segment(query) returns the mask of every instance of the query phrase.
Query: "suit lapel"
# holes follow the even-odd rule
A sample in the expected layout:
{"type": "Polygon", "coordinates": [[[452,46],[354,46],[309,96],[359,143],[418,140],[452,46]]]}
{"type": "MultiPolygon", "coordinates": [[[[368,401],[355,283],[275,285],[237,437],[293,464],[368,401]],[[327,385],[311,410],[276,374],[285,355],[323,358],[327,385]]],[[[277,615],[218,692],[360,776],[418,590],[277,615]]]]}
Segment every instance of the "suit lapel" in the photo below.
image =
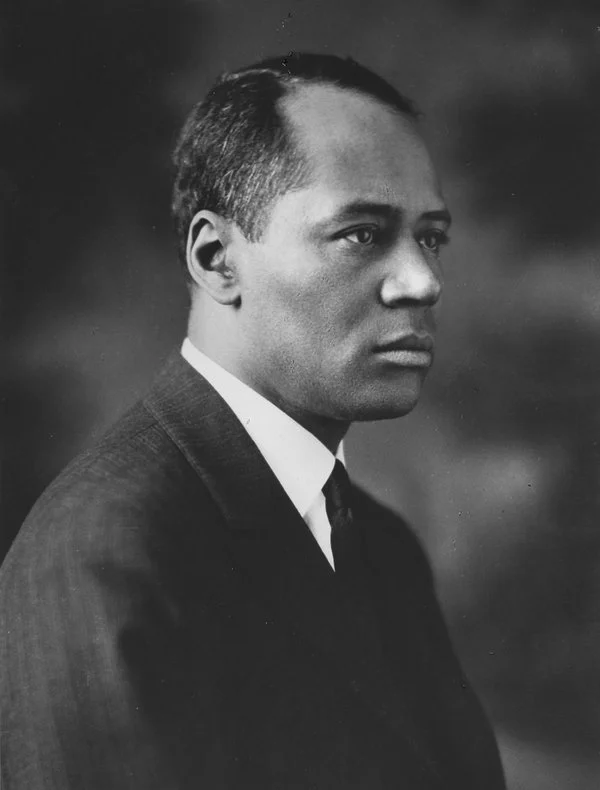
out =
{"type": "Polygon", "coordinates": [[[308,529],[256,447],[233,413],[212,387],[177,354],[173,356],[146,401],[146,405],[176,443],[211,493],[224,517],[235,562],[276,622],[304,636],[333,666],[336,674],[394,731],[426,772],[434,788],[436,772],[433,761],[424,750],[421,734],[415,727],[402,696],[388,675],[382,656],[376,630],[365,634],[365,623],[359,623],[339,590],[334,573],[308,529]]]}

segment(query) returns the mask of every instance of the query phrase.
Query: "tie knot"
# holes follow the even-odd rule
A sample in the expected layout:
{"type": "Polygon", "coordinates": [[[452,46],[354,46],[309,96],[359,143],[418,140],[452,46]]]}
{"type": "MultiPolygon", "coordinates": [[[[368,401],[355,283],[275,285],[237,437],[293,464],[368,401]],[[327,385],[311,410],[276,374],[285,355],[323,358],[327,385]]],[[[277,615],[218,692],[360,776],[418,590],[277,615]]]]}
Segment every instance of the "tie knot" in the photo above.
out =
{"type": "Polygon", "coordinates": [[[328,511],[347,518],[351,517],[350,509],[352,493],[352,486],[345,468],[342,462],[338,459],[336,459],[334,468],[323,489],[327,504],[328,511]]]}
{"type": "Polygon", "coordinates": [[[331,529],[331,546],[337,577],[353,587],[357,584],[358,578],[362,572],[362,552],[360,530],[355,522],[351,508],[353,497],[352,486],[344,466],[340,461],[336,460],[333,471],[323,489],[326,501],[326,510],[331,529]]]}

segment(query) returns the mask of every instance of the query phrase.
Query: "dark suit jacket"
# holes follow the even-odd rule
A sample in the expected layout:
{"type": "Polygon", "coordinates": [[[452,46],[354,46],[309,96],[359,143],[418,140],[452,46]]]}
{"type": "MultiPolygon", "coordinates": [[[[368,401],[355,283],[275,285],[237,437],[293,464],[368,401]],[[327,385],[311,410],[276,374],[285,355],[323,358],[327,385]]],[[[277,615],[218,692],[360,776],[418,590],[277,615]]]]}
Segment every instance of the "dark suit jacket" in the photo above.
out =
{"type": "Polygon", "coordinates": [[[243,788],[306,790],[480,788],[488,790],[504,787],[495,741],[479,705],[462,676],[436,603],[429,566],[416,539],[400,519],[357,490],[354,512],[366,535],[366,558],[373,590],[373,618],[359,618],[338,588],[336,577],[312,536],[249,437],[217,393],[178,354],[173,357],[146,399],[125,416],[98,446],[75,461],[42,496],[23,527],[1,570],[2,636],[1,654],[3,726],[2,769],[5,790],[92,788],[153,790],[243,788]]]}

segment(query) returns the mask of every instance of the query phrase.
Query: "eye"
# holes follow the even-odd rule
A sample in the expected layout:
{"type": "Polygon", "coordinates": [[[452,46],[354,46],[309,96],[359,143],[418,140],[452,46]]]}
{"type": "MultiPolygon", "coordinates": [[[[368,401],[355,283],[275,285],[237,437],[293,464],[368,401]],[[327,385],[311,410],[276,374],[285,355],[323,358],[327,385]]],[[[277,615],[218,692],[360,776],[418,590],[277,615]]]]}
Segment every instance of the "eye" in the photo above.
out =
{"type": "Polygon", "coordinates": [[[375,242],[377,229],[369,226],[364,226],[345,233],[343,237],[351,243],[364,246],[370,246],[375,242]]]}
{"type": "Polygon", "coordinates": [[[438,229],[432,229],[424,232],[419,239],[419,244],[428,252],[435,254],[439,254],[441,247],[449,243],[449,238],[446,232],[438,229]]]}

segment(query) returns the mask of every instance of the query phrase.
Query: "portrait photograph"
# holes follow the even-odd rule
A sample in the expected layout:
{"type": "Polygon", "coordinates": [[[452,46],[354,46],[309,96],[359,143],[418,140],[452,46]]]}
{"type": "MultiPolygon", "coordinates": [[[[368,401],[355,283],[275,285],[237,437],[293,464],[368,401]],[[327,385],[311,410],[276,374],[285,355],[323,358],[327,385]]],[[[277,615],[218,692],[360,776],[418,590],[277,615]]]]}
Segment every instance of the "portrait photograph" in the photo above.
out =
{"type": "Polygon", "coordinates": [[[596,790],[600,778],[600,3],[587,0],[109,0],[12,0],[0,10],[3,122],[1,295],[4,335],[0,573],[0,788],[19,790],[596,790]]]}

